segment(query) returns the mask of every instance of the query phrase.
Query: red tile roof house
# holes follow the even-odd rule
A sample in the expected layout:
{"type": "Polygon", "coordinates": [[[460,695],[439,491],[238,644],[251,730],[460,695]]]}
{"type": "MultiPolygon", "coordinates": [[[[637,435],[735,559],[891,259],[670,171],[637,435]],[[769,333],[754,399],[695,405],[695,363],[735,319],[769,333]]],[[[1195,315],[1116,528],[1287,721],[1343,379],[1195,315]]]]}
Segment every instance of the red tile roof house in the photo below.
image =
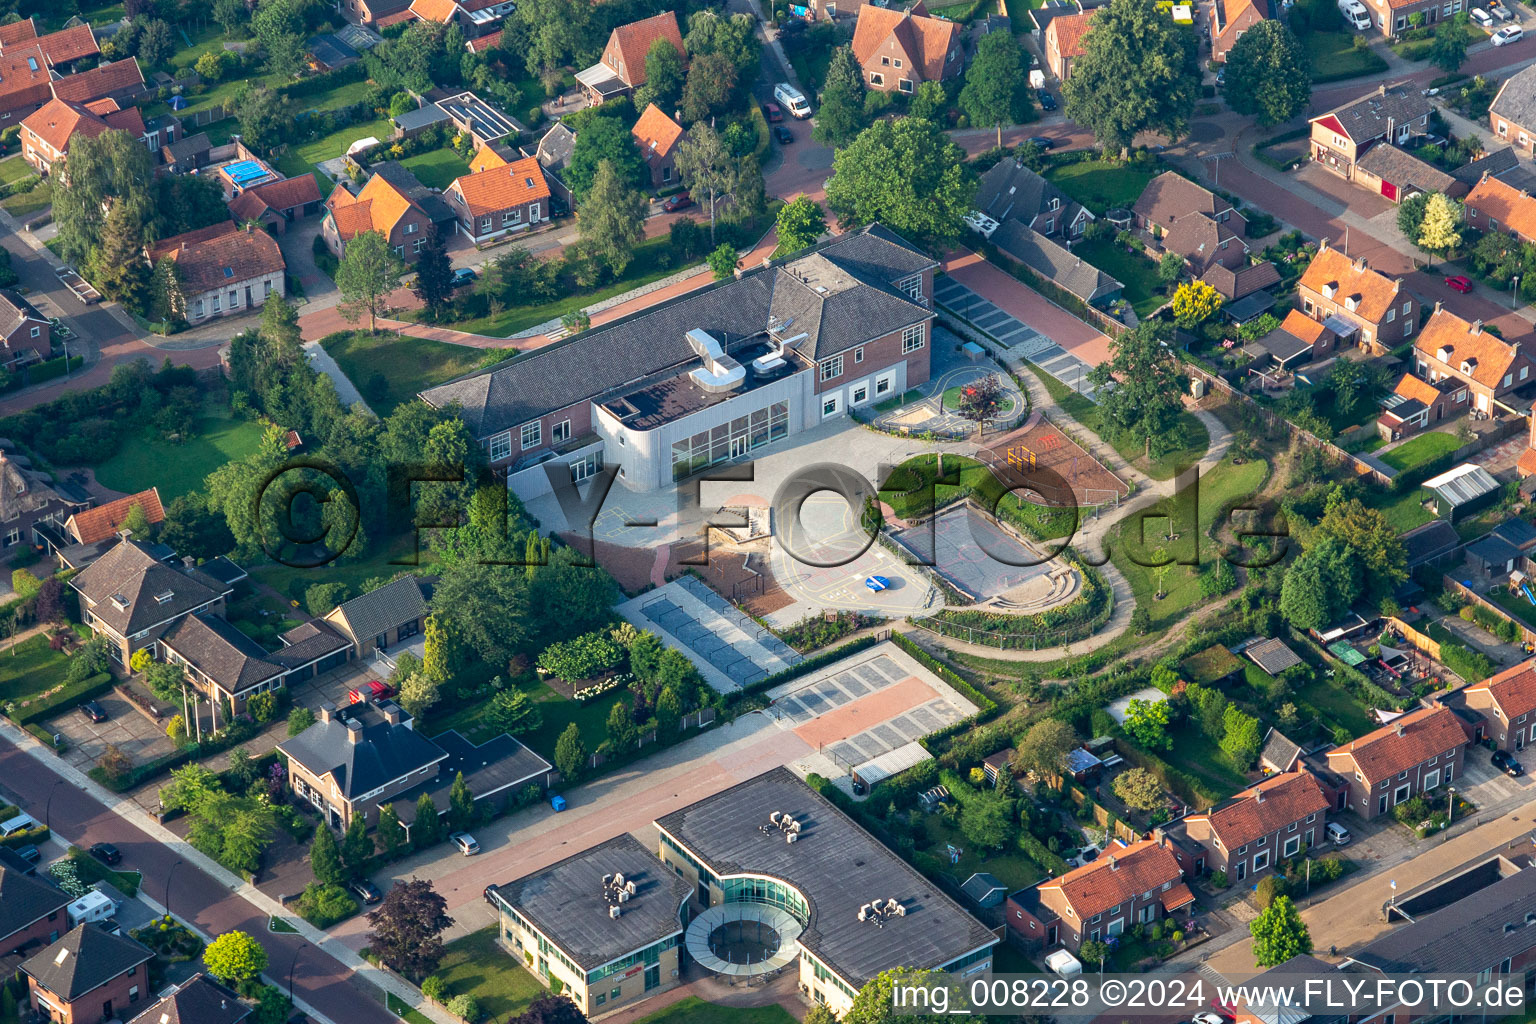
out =
{"type": "Polygon", "coordinates": [[[0,864],[0,951],[29,950],[37,946],[55,942],[68,929],[66,908],[72,899],[47,878],[28,875],[0,864]]]}
{"type": "Polygon", "coordinates": [[[84,23],[39,36],[32,17],[4,27],[6,31],[0,35],[0,54],[8,47],[25,47],[35,44],[42,49],[49,65],[61,75],[69,74],[74,62],[84,58],[98,55],[100,51],[89,23],[84,23]]]}
{"type": "Polygon", "coordinates": [[[391,18],[397,18],[404,13],[410,18],[415,18],[407,12],[410,5],[409,0],[342,0],[339,7],[343,17],[349,22],[366,27],[373,28],[391,18]]]}
{"type": "Polygon", "coordinates": [[[247,226],[242,230],[231,221],[230,229],[208,238],[202,230],[168,238],[157,243],[149,253],[151,265],[164,258],[173,261],[180,283],[182,315],[189,323],[196,324],[224,315],[234,315],[259,308],[274,294],[280,297],[285,296],[285,262],[277,243],[266,231],[247,226]]]}
{"type": "Polygon", "coordinates": [[[1536,242],[1536,199],[1526,192],[1503,181],[1485,174],[1466,196],[1464,201],[1466,222],[1472,227],[1481,231],[1503,231],[1525,242],[1536,242]]]}
{"type": "Polygon", "coordinates": [[[1483,682],[1464,687],[1458,695],[1466,707],[1480,715],[1486,724],[1482,734],[1500,749],[1512,752],[1523,750],[1530,742],[1536,742],[1536,661],[1528,660],[1501,671],[1483,682]]]}
{"type": "Polygon", "coordinates": [[[52,77],[43,51],[36,45],[8,47],[0,56],[0,125],[10,120],[24,118],[54,97],[52,77]]]}
{"type": "Polygon", "coordinates": [[[122,497],[93,508],[81,510],[70,516],[64,523],[65,531],[79,544],[93,544],[106,540],[122,530],[132,507],[137,505],[144,511],[147,521],[152,525],[162,522],[166,516],[156,487],[144,491],[122,497]]]}
{"type": "MultiPolygon", "coordinates": [[[[1202,276],[1217,265],[1235,271],[1248,266],[1248,246],[1245,240],[1247,221],[1226,199],[1170,170],[1150,181],[1132,209],[1136,226],[1149,232],[1166,251],[1173,251],[1184,257],[1194,276],[1202,276]]],[[[1053,26],[1062,19],[1058,18],[1049,23],[1053,26]]]]}
{"type": "Polygon", "coordinates": [[[1239,883],[1264,871],[1273,869],[1279,861],[1292,859],[1323,840],[1329,802],[1314,776],[1305,769],[1272,776],[1202,813],[1187,815],[1181,823],[1184,833],[1205,849],[1204,867],[1209,871],[1224,871],[1231,881],[1239,883]]]}
{"type": "Polygon", "coordinates": [[[1302,311],[1312,319],[1325,323],[1337,336],[1340,343],[1358,347],[1378,356],[1413,334],[1421,311],[1419,299],[1403,287],[1401,279],[1387,276],[1368,267],[1363,256],[1352,260],[1322,239],[1316,254],[1300,279],[1297,287],[1302,311]]]}
{"type": "Polygon", "coordinates": [[[1411,374],[1404,374],[1394,388],[1393,392],[1381,400],[1383,412],[1376,421],[1378,434],[1389,442],[1402,439],[1428,427],[1432,423],[1443,421],[1448,412],[1452,415],[1464,408],[1468,394],[1467,388],[1458,380],[1448,378],[1432,383],[1411,374]]]}
{"type": "Polygon", "coordinates": [[[141,944],[124,936],[111,934],[95,923],[81,924],[57,941],[22,963],[19,970],[29,981],[28,1006],[56,1024],[90,1024],[122,1014],[127,1016],[139,1002],[150,996],[147,964],[155,955],[141,944]]]}
{"type": "Polygon", "coordinates": [[[576,75],[577,81],[586,91],[589,102],[594,105],[630,92],[646,81],[645,59],[654,42],[663,39],[669,41],[686,60],[686,54],[676,14],[670,10],[649,18],[619,26],[612,30],[599,62],[576,75]]]}
{"type": "Polygon", "coordinates": [[[1469,738],[1458,716],[1449,707],[1439,706],[1411,712],[1344,746],[1326,752],[1329,768],[1347,780],[1347,808],[1367,820],[1383,815],[1402,802],[1451,782],[1461,774],[1463,751],[1469,738]]]}
{"type": "Polygon", "coordinates": [[[1521,70],[1503,82],[1489,107],[1489,126],[1500,140],[1517,144],[1520,150],[1531,153],[1536,135],[1536,65],[1521,70]]]}
{"type": "Polygon", "coordinates": [[[106,97],[82,105],[53,99],[22,121],[21,132],[22,153],[26,162],[41,174],[47,174],[53,164],[66,155],[71,141],[77,136],[96,137],[109,130],[123,130],[148,145],[146,128],[138,106],[119,109],[116,101],[106,97]]]}
{"type": "Polygon", "coordinates": [[[82,104],[98,99],[111,98],[123,105],[146,91],[143,75],[135,58],[127,58],[115,62],[102,64],[91,70],[74,74],[52,82],[52,91],[55,98],[82,104]]]}
{"type": "Polygon", "coordinates": [[[14,291],[0,289],[0,365],[9,370],[49,358],[51,353],[51,324],[36,308],[14,291]]]}
{"type": "Polygon", "coordinates": [[[1469,322],[1441,308],[1439,302],[1415,342],[1413,355],[1416,375],[1433,382],[1449,379],[1464,384],[1471,394],[1473,408],[1491,415],[1503,414],[1525,415],[1518,405],[1501,401],[1506,395],[1525,387],[1532,381],[1533,357],[1518,343],[1509,343],[1484,330],[1482,321],[1469,322]]]}
{"type": "Polygon", "coordinates": [[[243,190],[227,204],[231,215],[238,222],[258,222],[277,234],[283,234],[293,222],[320,212],[323,202],[316,179],[311,173],[294,178],[289,178],[243,190]]]}
{"type": "Polygon", "coordinates": [[[514,0],[413,0],[409,11],[420,20],[444,24],[457,23],[469,40],[499,30],[506,18],[515,8],[514,0]]]}
{"type": "Polygon", "coordinates": [[[1060,945],[1075,951],[1085,942],[1119,935],[1138,924],[1147,924],[1185,908],[1193,909],[1194,899],[1175,856],[1164,842],[1150,838],[1127,846],[1116,839],[1098,860],[1008,898],[1004,914],[1009,927],[1022,939],[1046,949],[1060,945]]]}
{"type": "Polygon", "coordinates": [[[649,104],[637,121],[631,131],[636,143],[650,170],[652,187],[656,189],[667,189],[679,181],[675,161],[678,144],[684,134],[684,128],[653,104],[649,104]]]}
{"type": "Polygon", "coordinates": [[[366,230],[382,234],[398,258],[413,263],[423,247],[430,227],[435,224],[444,232],[453,232],[456,214],[443,198],[425,187],[401,164],[390,160],[373,165],[374,174],[355,196],[344,183],[333,191],[325,203],[327,211],[321,226],[321,235],[330,249],[338,258],[343,254],[346,242],[366,230]]]}
{"type": "Polygon", "coordinates": [[[455,179],[443,195],[456,216],[458,228],[479,246],[514,233],[530,229],[548,218],[551,192],[536,158],[526,157],[500,167],[493,167],[455,179]]]}
{"type": "Polygon", "coordinates": [[[1212,59],[1224,63],[1228,52],[1244,32],[1265,20],[1273,19],[1275,14],[1270,0],[1216,0],[1212,3],[1209,27],[1212,59]]]}
{"type": "MultiPolygon", "coordinates": [[[[1357,161],[1373,146],[1380,144],[1405,145],[1413,133],[1426,131],[1430,105],[1417,89],[1400,85],[1391,87],[1381,84],[1376,91],[1309,121],[1312,159],[1347,180],[1354,180],[1357,161]]],[[[1386,198],[1396,201],[1397,194],[1384,187],[1381,192],[1386,198]]]]}
{"type": "Polygon", "coordinates": [[[1070,15],[1064,15],[1051,19],[1047,25],[1044,37],[1044,46],[1047,65],[1052,73],[1063,83],[1070,77],[1072,61],[1084,53],[1084,39],[1091,25],[1091,19],[1098,12],[1096,8],[1085,13],[1070,15]]]}
{"type": "Polygon", "coordinates": [[[900,11],[865,3],[859,7],[852,49],[870,88],[887,92],[914,93],[918,84],[927,81],[948,81],[959,75],[964,65],[961,27],[958,23],[929,16],[921,0],[900,11]]]}

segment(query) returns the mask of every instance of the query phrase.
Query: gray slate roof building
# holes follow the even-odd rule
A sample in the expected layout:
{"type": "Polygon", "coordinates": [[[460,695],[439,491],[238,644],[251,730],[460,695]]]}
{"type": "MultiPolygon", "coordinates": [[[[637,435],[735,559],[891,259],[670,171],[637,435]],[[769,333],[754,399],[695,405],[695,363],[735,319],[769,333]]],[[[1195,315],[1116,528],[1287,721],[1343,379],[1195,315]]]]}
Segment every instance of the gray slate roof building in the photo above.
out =
{"type": "Polygon", "coordinates": [[[1485,173],[1493,177],[1502,179],[1505,175],[1519,166],[1518,159],[1513,147],[1505,146],[1465,165],[1452,172],[1452,177],[1469,187],[1476,185],[1485,173]]]}
{"type": "Polygon", "coordinates": [[[805,897],[810,919],[799,939],[799,944],[857,989],[884,970],[900,966],[935,968],[997,944],[997,937],[948,896],[787,769],[780,767],[658,819],[663,842],[673,842],[717,875],[762,874],[790,884],[805,897]],[[857,917],[860,907],[875,897],[899,900],[906,913],[878,927],[857,917]],[[802,826],[798,842],[789,845],[774,829],[770,836],[760,830],[774,809],[792,815],[802,826]]]}
{"type": "Polygon", "coordinates": [[[1489,107],[1489,113],[1496,118],[1502,118],[1514,125],[1529,129],[1536,124],[1536,65],[1524,68],[1505,80],[1489,107]]]}
{"type": "Polygon", "coordinates": [[[1006,898],[1007,892],[1002,882],[990,873],[980,872],[971,875],[961,886],[962,891],[981,907],[993,907],[998,905],[1006,898]]]}
{"type": "MultiPolygon", "coordinates": [[[[0,940],[16,933],[53,913],[60,913],[71,902],[71,898],[50,881],[0,865],[0,940]]],[[[62,931],[64,918],[60,917],[62,931]]]]}
{"type": "Polygon", "coordinates": [[[450,120],[449,115],[433,102],[427,102],[419,108],[391,118],[397,128],[407,135],[412,133],[450,120]]]}
{"type": "Polygon", "coordinates": [[[1296,665],[1302,664],[1302,660],[1280,638],[1271,638],[1249,646],[1244,652],[1255,664],[1271,675],[1278,675],[1296,665]]]}
{"type": "MultiPolygon", "coordinates": [[[[1046,235],[1064,232],[1085,210],[1056,186],[1015,159],[1004,159],[982,175],[973,207],[1001,223],[1013,218],[1046,235]],[[1044,227],[1045,220],[1051,223],[1050,231],[1044,227]]],[[[1093,220],[1092,213],[1087,213],[1087,220],[1093,220]]]]}
{"type": "Polygon", "coordinates": [[[1511,518],[1501,523],[1494,528],[1492,533],[1512,544],[1523,552],[1536,545],[1536,528],[1529,522],[1520,518],[1511,518]]]}
{"type": "Polygon", "coordinates": [[[109,981],[153,959],[153,953],[137,941],[109,933],[93,922],[77,927],[23,963],[20,970],[49,992],[66,1001],[78,999],[109,981]]]}
{"type": "Polygon", "coordinates": [[[1345,962],[1385,973],[1447,973],[1474,974],[1491,968],[1496,972],[1504,959],[1517,958],[1536,946],[1536,908],[1536,870],[1521,870],[1424,917],[1384,935],[1351,954],[1345,962]]]}
{"type": "Polygon", "coordinates": [[[202,974],[198,974],[171,991],[131,1020],[129,1024],[238,1024],[252,1013],[252,1007],[240,1001],[236,994],[202,974]]]}
{"type": "Polygon", "coordinates": [[[535,152],[536,157],[545,170],[559,172],[567,168],[573,155],[576,133],[562,122],[557,122],[541,137],[535,152]]]}
{"type": "Polygon", "coordinates": [[[1424,192],[1448,191],[1458,183],[1456,178],[1408,152],[1388,143],[1381,143],[1370,148],[1356,163],[1358,168],[1404,189],[1417,189],[1424,192]]]}
{"type": "Polygon", "coordinates": [[[989,239],[998,249],[1022,263],[1041,276],[1063,288],[1090,304],[1099,303],[1118,295],[1124,286],[1120,282],[1020,221],[1010,219],[1000,224],[989,239]]]}
{"type": "Polygon", "coordinates": [[[323,717],[297,736],[285,739],[276,749],[303,766],[318,778],[332,774],[343,798],[350,801],[448,757],[447,753],[430,740],[414,731],[409,716],[401,712],[399,724],[390,722],[384,712],[398,710],[392,705],[353,704],[330,713],[322,704],[323,717]],[[360,726],[360,734],[353,740],[349,735],[349,722],[360,726]]]}
{"type": "Polygon", "coordinates": [[[1357,146],[1372,139],[1383,137],[1396,127],[1426,117],[1430,110],[1429,102],[1417,89],[1401,85],[1388,88],[1383,84],[1374,92],[1329,112],[1339,123],[1357,146]]]}
{"type": "Polygon", "coordinates": [[[327,620],[349,632],[353,640],[360,643],[385,633],[390,629],[428,614],[427,594],[420,579],[408,575],[343,603],[327,615],[327,620]]]}
{"type": "Polygon", "coordinates": [[[323,620],[314,620],[300,625],[280,635],[285,647],[268,655],[271,661],[290,669],[351,647],[351,641],[323,620]]]}
{"type": "Polygon", "coordinates": [[[888,230],[877,225],[836,238],[792,259],[743,273],[741,277],[682,295],[497,366],[424,391],[420,396],[435,408],[458,402],[471,433],[482,439],[545,414],[600,398],[619,389],[634,390],[645,378],[675,371],[699,358],[686,337],[688,330],[703,329],[724,342],[727,351],[765,333],[771,317],[781,324],[793,318],[793,331],[809,334],[795,353],[817,361],[932,317],[932,312],[895,288],[893,283],[936,266],[933,259],[888,230]]]}
{"type": "Polygon", "coordinates": [[[1460,538],[1453,526],[1443,520],[1436,520],[1415,528],[1403,534],[1401,539],[1407,551],[1407,567],[1411,569],[1449,554],[1461,544],[1460,538]]]}
{"type": "Polygon", "coordinates": [[[1275,728],[1271,727],[1266,734],[1260,755],[1260,764],[1277,773],[1289,772],[1301,757],[1302,748],[1275,728]]]}
{"type": "Polygon", "coordinates": [[[421,183],[411,171],[396,161],[385,161],[372,165],[371,171],[381,176],[393,187],[423,210],[435,225],[455,221],[455,215],[439,193],[434,192],[421,183]]]}
{"type": "Polygon", "coordinates": [[[231,693],[236,693],[284,674],[286,668],[268,659],[266,650],[226,620],[213,614],[188,615],[161,640],[162,645],[173,651],[193,667],[231,693]]]}
{"type": "Polygon", "coordinates": [[[70,585],[80,593],[94,615],[124,637],[186,614],[231,592],[231,588],[194,569],[179,569],[157,560],[146,546],[134,540],[122,540],[69,581],[70,585]]]}
{"type": "Polygon", "coordinates": [[[1469,557],[1483,563],[1490,571],[1501,572],[1512,562],[1518,560],[1521,553],[1516,547],[1495,534],[1491,533],[1468,544],[1465,550],[1469,557]]]}
{"type": "Polygon", "coordinates": [[[493,894],[534,926],[583,970],[592,970],[684,931],[678,911],[691,894],[691,885],[668,869],[654,854],[627,832],[535,873],[493,888],[493,894]],[[610,905],[603,892],[603,875],[620,873],[636,885],[636,893],[623,904],[618,918],[610,917],[610,905]]]}

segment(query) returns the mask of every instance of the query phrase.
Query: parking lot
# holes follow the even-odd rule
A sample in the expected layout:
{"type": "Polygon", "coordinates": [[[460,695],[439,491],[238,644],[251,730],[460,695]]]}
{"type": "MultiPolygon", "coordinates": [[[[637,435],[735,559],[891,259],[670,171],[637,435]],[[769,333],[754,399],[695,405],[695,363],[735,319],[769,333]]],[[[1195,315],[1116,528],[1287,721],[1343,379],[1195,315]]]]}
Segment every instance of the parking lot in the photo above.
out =
{"type": "Polygon", "coordinates": [[[64,755],[66,761],[83,770],[93,767],[109,744],[114,745],[137,764],[173,753],[174,747],[165,732],[165,724],[157,724],[113,691],[96,700],[108,716],[106,722],[94,723],[79,708],[73,708],[42,723],[44,729],[64,738],[68,745],[64,755]]]}

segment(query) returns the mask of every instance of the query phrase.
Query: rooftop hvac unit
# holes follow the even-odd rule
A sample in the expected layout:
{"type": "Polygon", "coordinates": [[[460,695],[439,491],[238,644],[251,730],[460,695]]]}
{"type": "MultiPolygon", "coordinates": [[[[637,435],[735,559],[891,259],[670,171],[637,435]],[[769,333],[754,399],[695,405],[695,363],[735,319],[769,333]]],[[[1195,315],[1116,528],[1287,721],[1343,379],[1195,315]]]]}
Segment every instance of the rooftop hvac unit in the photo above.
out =
{"type": "Polygon", "coordinates": [[[898,903],[895,908],[894,912],[896,916],[901,917],[905,916],[905,910],[904,905],[898,903]]]}
{"type": "Polygon", "coordinates": [[[869,903],[861,906],[857,914],[857,919],[862,922],[868,919],[870,907],[869,903]]]}
{"type": "Polygon", "coordinates": [[[619,903],[626,903],[631,897],[629,890],[622,889],[618,893],[617,898],[619,903]]]}
{"type": "Polygon", "coordinates": [[[894,899],[887,899],[885,906],[886,913],[896,913],[901,907],[900,902],[894,899]]]}
{"type": "Polygon", "coordinates": [[[616,905],[612,905],[609,909],[609,915],[611,919],[618,919],[622,913],[622,908],[616,905]]]}
{"type": "Polygon", "coordinates": [[[633,896],[637,890],[636,883],[632,880],[625,883],[625,890],[629,895],[633,896]]]}
{"type": "Polygon", "coordinates": [[[797,820],[792,820],[790,824],[790,831],[797,834],[801,831],[801,823],[797,820]]]}
{"type": "Polygon", "coordinates": [[[610,873],[605,873],[602,877],[602,885],[605,889],[613,882],[613,875],[610,873]]]}
{"type": "Polygon", "coordinates": [[[779,824],[780,820],[783,815],[782,812],[775,810],[770,813],[769,818],[770,822],[776,825],[779,824]]]}
{"type": "Polygon", "coordinates": [[[798,838],[798,832],[794,831],[791,831],[786,834],[786,841],[789,843],[795,843],[798,838]]]}
{"type": "Polygon", "coordinates": [[[621,887],[625,885],[625,880],[622,872],[614,874],[613,879],[613,884],[621,887]]]}

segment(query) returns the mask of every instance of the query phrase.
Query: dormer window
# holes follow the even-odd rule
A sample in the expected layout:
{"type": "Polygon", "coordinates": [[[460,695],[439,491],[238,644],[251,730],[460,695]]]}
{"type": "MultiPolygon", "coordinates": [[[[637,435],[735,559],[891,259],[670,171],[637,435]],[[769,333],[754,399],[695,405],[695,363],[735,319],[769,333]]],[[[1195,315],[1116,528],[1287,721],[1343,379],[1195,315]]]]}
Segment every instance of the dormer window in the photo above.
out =
{"type": "Polygon", "coordinates": [[[1460,365],[1460,372],[1469,375],[1473,372],[1473,368],[1476,366],[1476,361],[1472,359],[1463,360],[1460,365]]]}
{"type": "Polygon", "coordinates": [[[171,590],[166,590],[155,594],[154,599],[158,605],[164,605],[170,602],[174,597],[174,592],[171,590]]]}
{"type": "Polygon", "coordinates": [[[1350,296],[1346,298],[1344,304],[1347,311],[1355,311],[1358,307],[1358,296],[1350,296]]]}
{"type": "Polygon", "coordinates": [[[129,606],[129,602],[125,595],[119,594],[114,594],[111,598],[112,604],[120,611],[126,611],[129,606]]]}
{"type": "Polygon", "coordinates": [[[1049,210],[1054,211],[1060,208],[1060,202],[1059,198],[1054,198],[1054,197],[1049,200],[1048,207],[1049,210]]]}
{"type": "Polygon", "coordinates": [[[1332,299],[1336,293],[1337,289],[1336,283],[1331,282],[1323,284],[1321,291],[1324,298],[1328,299],[1332,299]]]}

